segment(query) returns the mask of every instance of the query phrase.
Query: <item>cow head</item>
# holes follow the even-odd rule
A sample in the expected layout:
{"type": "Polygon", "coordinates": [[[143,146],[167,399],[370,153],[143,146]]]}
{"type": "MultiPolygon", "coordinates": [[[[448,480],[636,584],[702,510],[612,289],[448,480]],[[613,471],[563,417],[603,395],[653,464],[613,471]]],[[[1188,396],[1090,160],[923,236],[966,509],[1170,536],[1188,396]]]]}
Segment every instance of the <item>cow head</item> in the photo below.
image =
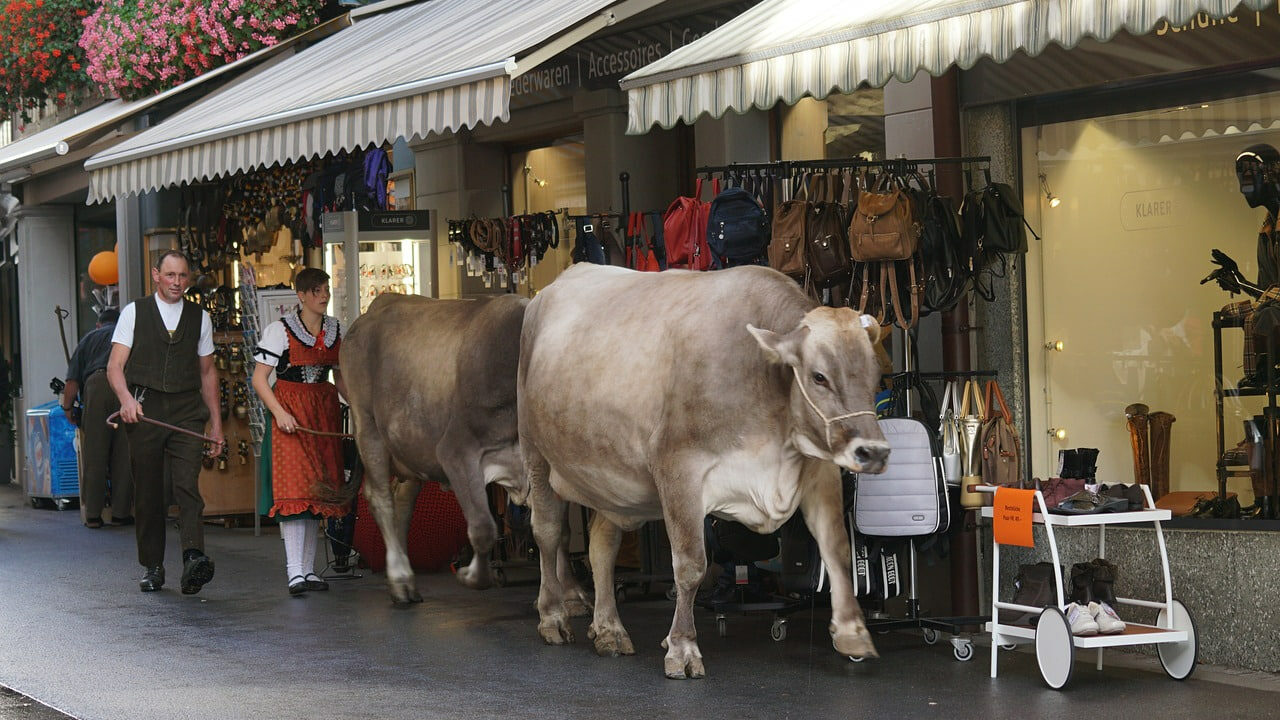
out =
{"type": "Polygon", "coordinates": [[[748,329],[760,345],[768,361],[788,366],[792,371],[790,406],[792,420],[791,437],[803,454],[828,460],[854,472],[878,473],[882,471],[890,451],[875,417],[874,408],[881,372],[873,347],[880,334],[878,323],[847,308],[818,307],[809,311],[794,330],[784,335],[748,325],[748,329]]]}

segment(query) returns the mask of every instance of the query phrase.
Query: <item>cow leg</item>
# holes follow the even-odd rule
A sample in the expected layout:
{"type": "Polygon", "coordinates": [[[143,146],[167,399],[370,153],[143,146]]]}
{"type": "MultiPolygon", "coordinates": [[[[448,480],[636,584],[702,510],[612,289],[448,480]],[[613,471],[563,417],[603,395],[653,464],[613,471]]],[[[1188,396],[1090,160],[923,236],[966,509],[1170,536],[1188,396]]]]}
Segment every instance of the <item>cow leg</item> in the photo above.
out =
{"type": "Polygon", "coordinates": [[[705,574],[707,562],[704,541],[704,516],[702,499],[697,490],[702,483],[690,483],[691,477],[670,476],[656,479],[672,552],[674,579],[677,591],[673,621],[668,635],[661,643],[668,650],[664,660],[664,672],[667,678],[677,679],[705,677],[705,669],[697,642],[693,613],[695,593],[705,574]]]}
{"type": "Polygon", "coordinates": [[[572,565],[568,553],[570,530],[567,520],[568,513],[566,511],[566,521],[563,527],[561,544],[557,559],[557,573],[561,586],[564,606],[570,617],[585,617],[591,614],[593,605],[587,594],[574,575],[572,565]]]}
{"type": "Polygon", "coordinates": [[[594,640],[596,654],[614,656],[635,654],[634,647],[618,616],[614,584],[614,569],[622,534],[619,526],[605,517],[604,513],[596,512],[591,519],[589,548],[591,567],[595,585],[595,603],[594,618],[587,635],[594,640]]]}
{"type": "Polygon", "coordinates": [[[563,526],[567,504],[556,495],[550,484],[550,466],[540,453],[527,446],[523,449],[526,472],[530,484],[529,497],[532,530],[539,552],[540,574],[540,587],[537,603],[539,617],[538,632],[547,644],[558,645],[574,641],[574,636],[568,621],[569,616],[564,605],[563,589],[557,567],[563,544],[563,526]]]}
{"type": "Polygon", "coordinates": [[[843,501],[839,470],[834,464],[808,459],[802,471],[800,509],[810,532],[818,544],[821,558],[830,575],[832,619],[829,629],[836,652],[854,658],[878,657],[852,586],[849,540],[842,517],[843,501]]]}
{"type": "Polygon", "coordinates": [[[454,449],[465,446],[446,433],[437,447],[437,456],[454,492],[467,524],[467,533],[474,555],[468,566],[457,569],[457,578],[464,586],[478,590],[491,587],[490,554],[496,542],[497,530],[489,505],[485,479],[481,473],[481,459],[477,453],[465,456],[454,449]]]}
{"type": "Polygon", "coordinates": [[[356,424],[357,442],[364,467],[363,490],[385,544],[387,581],[393,601],[397,603],[421,602],[422,598],[416,589],[414,575],[405,551],[407,524],[401,530],[391,486],[390,456],[382,439],[371,420],[361,417],[356,424]]]}

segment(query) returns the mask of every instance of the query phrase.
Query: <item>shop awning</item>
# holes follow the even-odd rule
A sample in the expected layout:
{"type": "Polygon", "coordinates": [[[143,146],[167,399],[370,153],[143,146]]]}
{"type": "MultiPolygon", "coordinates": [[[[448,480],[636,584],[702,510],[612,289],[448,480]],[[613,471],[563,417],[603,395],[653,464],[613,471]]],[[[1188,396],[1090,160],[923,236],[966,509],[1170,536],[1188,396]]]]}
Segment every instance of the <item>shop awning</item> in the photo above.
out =
{"type": "Polygon", "coordinates": [[[264,63],[300,44],[315,41],[350,25],[345,16],[325,23],[305,32],[202,74],[168,90],[146,98],[128,102],[116,99],[103,102],[53,126],[0,147],[0,182],[19,182],[39,173],[60,167],[71,158],[59,162],[60,158],[75,150],[90,150],[105,140],[122,138],[119,127],[150,108],[208,85],[214,80],[246,71],[264,63]]]}
{"type": "Polygon", "coordinates": [[[766,0],[700,39],[627,76],[621,83],[629,102],[629,133],[643,133],[655,124],[667,129],[681,121],[692,122],[705,113],[718,118],[729,110],[741,113],[753,108],[767,109],[779,102],[791,104],[806,96],[822,99],[832,92],[850,93],[860,85],[882,86],[892,78],[909,81],[920,69],[937,76],[954,65],[966,69],[985,56],[1002,63],[1019,50],[1034,56],[1052,42],[1070,48],[1087,36],[1106,41],[1122,29],[1138,35],[1149,32],[1163,19],[1180,26],[1202,11],[1221,18],[1242,5],[1254,10],[1273,5],[1275,0],[949,0],[905,0],[895,3],[816,0],[766,0]]]}
{"type": "Polygon", "coordinates": [[[435,0],[417,3],[392,0],[352,11],[353,26],[261,73],[235,84],[173,116],[160,125],[91,158],[84,167],[91,172],[89,203],[151,190],[405,138],[413,138],[507,119],[511,79],[596,30],[656,4],[660,0],[435,0]]]}

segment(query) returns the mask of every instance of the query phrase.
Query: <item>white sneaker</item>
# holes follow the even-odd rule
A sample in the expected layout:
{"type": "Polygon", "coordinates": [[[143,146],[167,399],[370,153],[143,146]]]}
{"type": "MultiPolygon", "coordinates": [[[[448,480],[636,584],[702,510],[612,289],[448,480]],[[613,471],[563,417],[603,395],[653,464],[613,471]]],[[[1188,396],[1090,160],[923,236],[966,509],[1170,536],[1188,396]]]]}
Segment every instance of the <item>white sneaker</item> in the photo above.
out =
{"type": "Polygon", "coordinates": [[[1090,602],[1088,608],[1089,612],[1093,617],[1101,634],[1116,634],[1124,632],[1126,625],[1118,616],[1114,609],[1107,602],[1090,602]]]}
{"type": "Polygon", "coordinates": [[[1067,606],[1065,613],[1073,635],[1082,636],[1091,636],[1099,633],[1099,624],[1095,621],[1088,608],[1073,602],[1067,606]]]}

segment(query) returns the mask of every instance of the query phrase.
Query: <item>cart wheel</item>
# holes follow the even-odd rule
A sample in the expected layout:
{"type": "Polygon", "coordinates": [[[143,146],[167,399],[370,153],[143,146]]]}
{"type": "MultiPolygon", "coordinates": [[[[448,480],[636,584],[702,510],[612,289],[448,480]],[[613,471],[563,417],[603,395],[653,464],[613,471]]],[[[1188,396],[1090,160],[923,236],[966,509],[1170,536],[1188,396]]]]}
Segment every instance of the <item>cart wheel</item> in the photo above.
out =
{"type": "Polygon", "coordinates": [[[785,639],[787,635],[787,621],[783,618],[775,618],[770,631],[770,635],[773,640],[779,642],[785,639]]]}
{"type": "MultiPolygon", "coordinates": [[[[1175,643],[1159,643],[1156,647],[1162,665],[1169,676],[1176,680],[1183,680],[1191,676],[1198,662],[1198,648],[1196,627],[1193,619],[1183,604],[1176,599],[1172,601],[1172,629],[1185,631],[1189,634],[1187,640],[1175,643]]],[[[1168,615],[1164,609],[1159,613],[1156,625],[1163,627],[1166,626],[1168,615]]]]}
{"type": "Polygon", "coordinates": [[[856,663],[860,663],[864,661],[866,657],[847,656],[850,661],[856,663]]]}
{"type": "Polygon", "coordinates": [[[932,628],[924,627],[926,628],[922,628],[923,641],[928,645],[934,645],[938,640],[938,634],[936,630],[932,628]]]}
{"type": "Polygon", "coordinates": [[[727,622],[724,616],[718,616],[716,620],[718,635],[721,637],[727,637],[727,622]]]}
{"type": "Polygon", "coordinates": [[[499,587],[505,587],[507,580],[505,572],[502,568],[497,568],[493,570],[493,577],[495,585],[499,587]]]}
{"type": "Polygon", "coordinates": [[[627,596],[627,592],[625,586],[618,586],[615,590],[615,599],[617,604],[621,604],[625,603],[627,596]]]}
{"type": "Polygon", "coordinates": [[[953,651],[953,655],[957,661],[964,662],[971,660],[974,656],[974,649],[971,641],[965,640],[963,642],[955,644],[953,651]]]}
{"type": "Polygon", "coordinates": [[[40,498],[33,496],[29,498],[32,508],[39,509],[43,506],[40,498]]]}
{"type": "Polygon", "coordinates": [[[1001,644],[1000,648],[1007,651],[1017,650],[1017,643],[1009,643],[1007,644],[1001,644]]]}
{"type": "Polygon", "coordinates": [[[1070,627],[1063,613],[1056,607],[1044,608],[1037,621],[1034,641],[1037,660],[1043,679],[1052,689],[1061,689],[1071,681],[1074,665],[1074,645],[1070,627]]]}

